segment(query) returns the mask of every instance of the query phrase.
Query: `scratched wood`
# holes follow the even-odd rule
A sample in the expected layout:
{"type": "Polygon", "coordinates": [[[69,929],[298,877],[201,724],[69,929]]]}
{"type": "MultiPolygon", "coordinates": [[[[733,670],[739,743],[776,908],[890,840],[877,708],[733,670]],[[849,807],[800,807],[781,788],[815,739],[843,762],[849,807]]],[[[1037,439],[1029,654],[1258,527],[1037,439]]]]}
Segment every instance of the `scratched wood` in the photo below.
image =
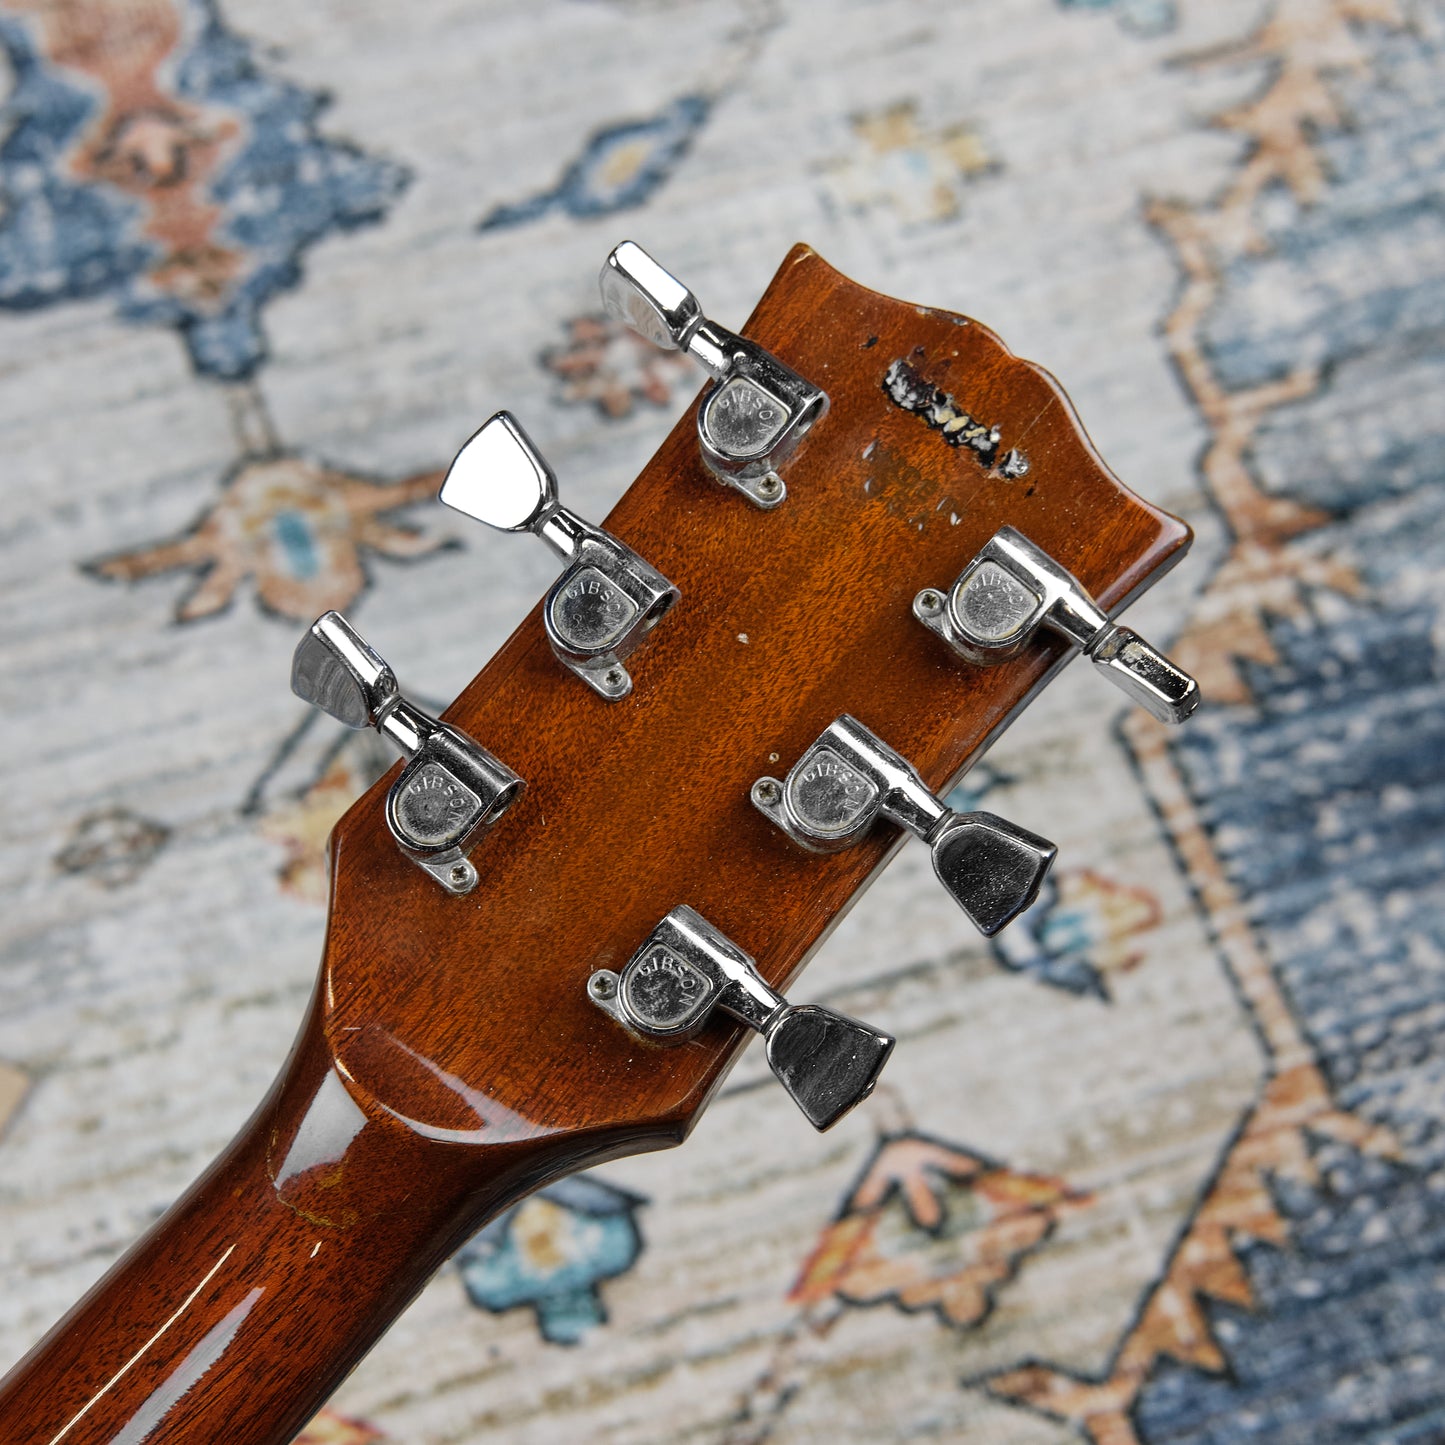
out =
{"type": "Polygon", "coordinates": [[[740,1048],[742,1028],[712,1027],[685,1049],[639,1046],[588,1001],[584,982],[596,967],[620,967],[669,908],[686,901],[759,958],[765,977],[783,987],[900,840],[891,827],[826,860],[793,848],[748,803],[750,781],[770,766],[787,767],[834,716],[851,711],[912,760],[932,789],[945,792],[1067,655],[1061,642],[1041,641],[1016,660],[987,670],[960,666],[910,615],[920,585],[946,584],[1002,524],[1017,525],[1113,609],[1172,565],[1189,539],[1184,525],[1129,493],[1097,458],[1056,384],[974,321],[867,292],[800,246],[793,249],[745,331],[829,392],[831,408],[788,469],[789,501],[762,514],[707,478],[687,412],[605,524],[679,586],[683,599],[634,658],[635,690],[621,705],[605,704],[556,664],[534,611],[446,714],[526,777],[529,791],[476,857],[485,883],[466,899],[450,900],[397,852],[382,817],[390,772],[339,822],[334,834],[331,915],[317,1000],[288,1070],[235,1146],[7,1380],[0,1415],[60,1437],[81,1417],[87,1430],[117,1430],[155,1413],[150,1440],[208,1437],[264,1445],[288,1441],[432,1272],[479,1225],[544,1181],[609,1158],[680,1142],[740,1048]],[[901,360],[1002,436],[997,457],[954,445],[884,384],[901,360]],[[1017,449],[1028,454],[1024,477],[993,464],[1017,449]]]}

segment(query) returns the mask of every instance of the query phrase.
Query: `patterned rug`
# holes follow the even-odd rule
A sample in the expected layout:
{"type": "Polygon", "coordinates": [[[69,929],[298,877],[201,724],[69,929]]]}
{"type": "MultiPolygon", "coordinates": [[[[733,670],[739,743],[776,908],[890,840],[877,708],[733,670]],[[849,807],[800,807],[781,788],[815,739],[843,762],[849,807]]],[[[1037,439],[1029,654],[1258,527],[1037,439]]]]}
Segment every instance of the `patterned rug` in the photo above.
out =
{"type": "Polygon", "coordinates": [[[813,1137],[750,1051],[686,1148],[567,1180],[490,1225],[443,1270],[305,1436],[314,1445],[968,1440],[1013,1445],[1445,1441],[1445,20],[1440,0],[545,0],[530,5],[271,0],[0,0],[0,619],[7,734],[0,843],[0,1363],[8,1367],[184,1186],[247,1116],[287,1049],[317,966],[328,828],[389,759],[289,696],[286,669],[299,629],[325,607],[346,607],[421,698],[444,703],[478,669],[552,577],[543,549],[481,538],[431,504],[440,468],[484,415],[508,405],[543,444],[579,512],[604,514],[695,391],[697,377],[599,316],[594,272],[610,245],[630,234],[690,280],[717,319],[737,326],[795,239],[878,290],[975,315],[1061,377],[1113,468],[1198,529],[1195,553],[1130,616],[1200,677],[1207,705],[1169,737],[1073,666],[969,778],[971,795],[1061,844],[1050,891],[992,947],[968,935],[910,848],[844,923],[805,979],[805,993],[875,1020],[900,1038],[879,1093],[831,1134],[813,1137]]]}

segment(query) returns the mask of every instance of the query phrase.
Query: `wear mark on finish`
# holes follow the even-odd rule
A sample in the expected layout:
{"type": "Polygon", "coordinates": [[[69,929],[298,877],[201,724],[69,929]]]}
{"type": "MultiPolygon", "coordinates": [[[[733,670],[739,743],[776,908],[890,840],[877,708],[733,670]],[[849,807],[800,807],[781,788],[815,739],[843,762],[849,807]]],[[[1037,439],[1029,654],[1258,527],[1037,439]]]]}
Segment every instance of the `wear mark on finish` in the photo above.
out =
{"type": "Polygon", "coordinates": [[[952,446],[970,448],[987,469],[996,469],[1004,478],[1015,479],[1027,474],[1030,462],[1019,448],[1011,448],[1000,457],[1001,429],[982,423],[958,405],[952,395],[946,393],[925,378],[904,359],[898,358],[890,365],[883,379],[883,388],[893,402],[904,410],[920,416],[952,446]]]}

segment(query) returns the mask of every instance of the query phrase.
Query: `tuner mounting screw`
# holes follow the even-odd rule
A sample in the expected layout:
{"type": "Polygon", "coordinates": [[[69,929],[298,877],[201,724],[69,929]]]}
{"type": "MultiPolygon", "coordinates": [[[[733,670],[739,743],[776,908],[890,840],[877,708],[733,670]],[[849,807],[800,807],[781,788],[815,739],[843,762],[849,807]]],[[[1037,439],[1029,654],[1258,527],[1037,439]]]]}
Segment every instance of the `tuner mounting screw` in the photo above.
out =
{"type": "Polygon", "coordinates": [[[932,589],[925,589],[917,595],[916,604],[921,611],[930,614],[935,614],[942,610],[944,600],[942,594],[932,589]]]}
{"type": "Polygon", "coordinates": [[[616,996],[618,989],[618,975],[608,970],[599,970],[591,975],[588,982],[588,992],[595,1000],[610,1000],[616,996]]]}
{"type": "Polygon", "coordinates": [[[761,778],[754,783],[752,790],[752,796],[755,802],[764,807],[774,807],[781,801],[781,785],[773,778],[761,778]]]}

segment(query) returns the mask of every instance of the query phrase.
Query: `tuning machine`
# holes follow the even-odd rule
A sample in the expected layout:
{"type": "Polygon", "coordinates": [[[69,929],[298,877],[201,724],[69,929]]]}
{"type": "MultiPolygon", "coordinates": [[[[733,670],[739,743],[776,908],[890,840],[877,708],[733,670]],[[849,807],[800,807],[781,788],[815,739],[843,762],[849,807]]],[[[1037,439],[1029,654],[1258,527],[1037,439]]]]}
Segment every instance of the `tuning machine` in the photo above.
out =
{"type": "Polygon", "coordinates": [[[1032,903],[1057,851],[1052,843],[987,812],[956,813],[927,789],[913,766],[854,718],[843,714],[820,735],[781,781],[765,775],[754,783],[750,796],[757,809],[802,847],[826,854],[857,844],[880,817],[904,826],[929,845],[936,876],[978,929],[991,937],[1032,903]]]}
{"type": "Polygon", "coordinates": [[[1191,715],[1200,700],[1196,682],[1129,629],[1114,624],[1074,576],[1016,529],[1004,526],[972,560],[946,595],[932,587],[919,592],[913,602],[913,614],[965,659],[985,666],[1015,657],[1042,625],[1078,646],[1109,680],[1161,722],[1179,724],[1191,715]]]}
{"type": "Polygon", "coordinates": [[[337,611],[320,616],[296,646],[290,682],[294,693],[351,728],[372,727],[392,741],[409,761],[388,793],[385,812],[389,828],[404,853],[452,894],[468,894],[478,883],[478,873],[467,856],[485,831],[510,807],[525,787],[523,780],[467,735],[427,714],[401,695],[394,672],[337,611]]]}
{"type": "Polygon", "coordinates": [[[626,241],[612,251],[601,269],[599,285],[606,310],[663,350],[681,350],[698,362],[717,382],[704,396],[696,421],[703,458],[716,476],[765,511],[782,503],[787,492],[778,472],[807,432],[827,411],[828,396],[757,344],[706,319],[694,294],[634,242],[626,241]]]}
{"type": "Polygon", "coordinates": [[[667,914],[621,972],[597,970],[586,984],[591,1000],[636,1036],[664,1044],[681,1043],[694,1036],[717,1009],[743,1022],[764,1036],[769,1066],[815,1128],[825,1130],[870,1094],[894,1044],[894,1039],[853,1018],[818,1005],[791,1005],[765,983],[752,958],[694,910],[683,904],[667,914]]]}
{"type": "Polygon", "coordinates": [[[604,699],[615,702],[629,695],[633,683],[624,661],[681,595],[674,585],[611,534],[589,524],[558,502],[556,477],[513,415],[499,410],[466,443],[451,464],[440,491],[441,502],[500,531],[535,533],[569,564],[547,594],[543,610],[546,633],[557,658],[604,699]]]}

